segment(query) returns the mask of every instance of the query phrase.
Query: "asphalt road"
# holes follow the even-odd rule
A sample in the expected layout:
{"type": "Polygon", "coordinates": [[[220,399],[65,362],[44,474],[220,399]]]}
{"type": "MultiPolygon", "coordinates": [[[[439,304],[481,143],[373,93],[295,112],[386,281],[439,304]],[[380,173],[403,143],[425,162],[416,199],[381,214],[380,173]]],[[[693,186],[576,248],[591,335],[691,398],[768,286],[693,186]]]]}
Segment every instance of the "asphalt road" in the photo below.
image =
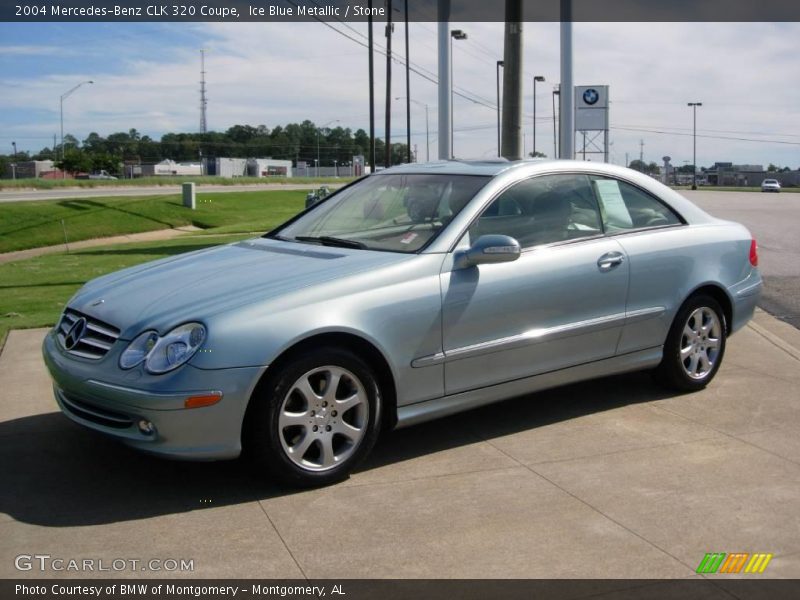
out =
{"type": "MultiPolygon", "coordinates": [[[[176,194],[182,192],[179,185],[166,185],[164,186],[127,186],[123,187],[107,186],[92,188],[78,188],[43,190],[0,190],[0,203],[7,202],[42,200],[51,200],[96,197],[127,196],[147,196],[176,194]]],[[[317,188],[320,184],[308,183],[279,184],[275,183],[231,185],[203,185],[197,187],[197,193],[220,193],[250,191],[288,190],[304,190],[317,188]]],[[[325,184],[332,189],[337,188],[340,184],[325,184]]]]}
{"type": "Polygon", "coordinates": [[[719,192],[702,190],[681,192],[688,198],[714,216],[739,222],[745,225],[755,237],[759,246],[759,267],[766,283],[760,306],[776,317],[800,329],[800,219],[800,194],[787,193],[771,194],[756,192],[719,192]]]}

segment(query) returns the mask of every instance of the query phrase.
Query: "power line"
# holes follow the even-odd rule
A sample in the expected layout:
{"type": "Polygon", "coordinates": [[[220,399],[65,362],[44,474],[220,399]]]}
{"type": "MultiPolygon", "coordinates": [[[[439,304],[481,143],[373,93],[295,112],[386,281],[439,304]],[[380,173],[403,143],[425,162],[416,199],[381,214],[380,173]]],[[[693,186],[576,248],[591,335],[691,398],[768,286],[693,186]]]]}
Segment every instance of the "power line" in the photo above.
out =
{"type": "MultiPolygon", "coordinates": [[[[708,139],[714,139],[736,141],[790,145],[800,146],[800,142],[794,142],[781,140],[763,139],[758,139],[738,137],[709,135],[704,135],[698,134],[697,137],[708,139]]],[[[691,137],[693,133],[686,133],[652,129],[637,128],[618,126],[613,126],[609,129],[614,130],[649,133],[678,136],[691,137]]]]}

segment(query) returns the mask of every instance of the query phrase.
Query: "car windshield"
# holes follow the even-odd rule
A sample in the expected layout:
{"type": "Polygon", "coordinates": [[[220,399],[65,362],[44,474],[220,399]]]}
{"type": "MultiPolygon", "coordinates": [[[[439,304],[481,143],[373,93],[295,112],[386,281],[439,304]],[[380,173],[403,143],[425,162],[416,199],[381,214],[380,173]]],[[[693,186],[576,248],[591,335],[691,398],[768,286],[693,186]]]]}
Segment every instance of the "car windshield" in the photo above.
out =
{"type": "Polygon", "coordinates": [[[417,252],[432,241],[491,178],[484,176],[429,174],[372,175],[335,194],[294,221],[268,234],[271,238],[306,243],[408,253],[417,252]]]}

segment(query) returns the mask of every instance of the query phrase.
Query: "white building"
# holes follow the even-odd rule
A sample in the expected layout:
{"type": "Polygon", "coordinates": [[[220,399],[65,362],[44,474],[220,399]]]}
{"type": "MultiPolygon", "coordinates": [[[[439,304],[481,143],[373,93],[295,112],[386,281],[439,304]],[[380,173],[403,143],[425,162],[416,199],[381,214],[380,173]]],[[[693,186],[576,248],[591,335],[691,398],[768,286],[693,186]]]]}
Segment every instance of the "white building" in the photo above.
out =
{"type": "Polygon", "coordinates": [[[141,165],[141,176],[199,176],[203,175],[202,163],[178,163],[169,159],[167,159],[155,164],[145,164],[141,165]]]}
{"type": "Polygon", "coordinates": [[[268,158],[252,158],[247,160],[247,175],[251,177],[292,177],[292,162],[289,160],[280,160],[268,158]]]}

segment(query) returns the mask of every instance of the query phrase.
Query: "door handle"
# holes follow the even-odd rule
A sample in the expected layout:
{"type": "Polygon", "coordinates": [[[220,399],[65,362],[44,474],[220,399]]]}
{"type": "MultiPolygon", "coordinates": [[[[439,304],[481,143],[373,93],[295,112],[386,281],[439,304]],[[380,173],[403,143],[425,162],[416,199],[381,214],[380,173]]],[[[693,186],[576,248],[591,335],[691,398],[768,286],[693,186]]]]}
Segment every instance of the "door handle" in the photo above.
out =
{"type": "Polygon", "coordinates": [[[619,252],[610,252],[603,255],[598,259],[597,264],[600,271],[609,271],[618,266],[624,262],[624,255],[619,252]]]}

